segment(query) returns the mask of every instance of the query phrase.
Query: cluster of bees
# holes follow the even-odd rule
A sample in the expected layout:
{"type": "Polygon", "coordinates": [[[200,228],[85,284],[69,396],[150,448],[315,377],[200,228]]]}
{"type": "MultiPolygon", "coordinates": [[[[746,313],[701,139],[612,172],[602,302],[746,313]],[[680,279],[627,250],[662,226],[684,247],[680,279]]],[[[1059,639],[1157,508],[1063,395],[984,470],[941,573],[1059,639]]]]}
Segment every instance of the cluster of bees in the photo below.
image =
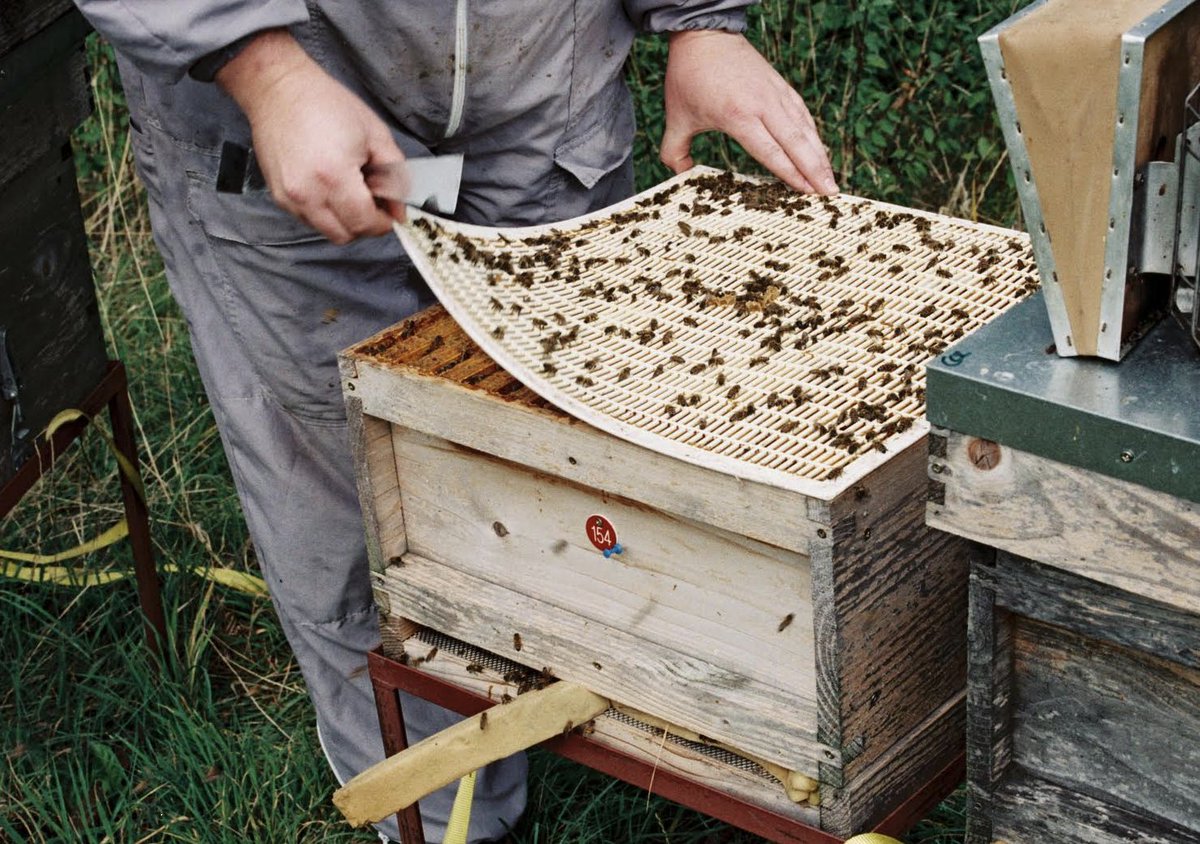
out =
{"type": "Polygon", "coordinates": [[[441,283],[457,277],[464,301],[479,301],[478,322],[515,357],[558,389],[594,406],[619,394],[629,402],[622,421],[751,461],[764,428],[784,439],[800,458],[795,472],[819,480],[834,479],[861,453],[887,450],[886,441],[910,428],[924,410],[924,364],[954,341],[1037,288],[1035,270],[1027,244],[1009,233],[857,199],[804,196],[780,184],[721,173],[692,176],[646,196],[625,210],[567,228],[551,228],[529,237],[469,238],[425,217],[415,221],[441,283]]]}

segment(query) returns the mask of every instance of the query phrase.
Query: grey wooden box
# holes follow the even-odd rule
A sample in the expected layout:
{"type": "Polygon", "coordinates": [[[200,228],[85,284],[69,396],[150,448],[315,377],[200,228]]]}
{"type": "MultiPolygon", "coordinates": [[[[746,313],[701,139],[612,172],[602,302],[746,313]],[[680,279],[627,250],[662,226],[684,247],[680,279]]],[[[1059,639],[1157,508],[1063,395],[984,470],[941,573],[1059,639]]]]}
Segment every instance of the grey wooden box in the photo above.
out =
{"type": "Polygon", "coordinates": [[[28,451],[28,444],[56,413],[79,402],[104,378],[106,355],[88,257],[86,240],[69,141],[70,131],[90,113],[91,103],[83,47],[87,25],[68,3],[22,3],[6,4],[0,19],[0,205],[0,327],[6,337],[0,352],[13,376],[0,396],[0,486],[9,479],[28,451]]]}
{"type": "Polygon", "coordinates": [[[1134,841],[1156,844],[1200,844],[1200,504],[957,432],[943,432],[932,440],[930,524],[981,543],[972,564],[970,593],[968,711],[969,844],[1112,844],[1134,841]]]}

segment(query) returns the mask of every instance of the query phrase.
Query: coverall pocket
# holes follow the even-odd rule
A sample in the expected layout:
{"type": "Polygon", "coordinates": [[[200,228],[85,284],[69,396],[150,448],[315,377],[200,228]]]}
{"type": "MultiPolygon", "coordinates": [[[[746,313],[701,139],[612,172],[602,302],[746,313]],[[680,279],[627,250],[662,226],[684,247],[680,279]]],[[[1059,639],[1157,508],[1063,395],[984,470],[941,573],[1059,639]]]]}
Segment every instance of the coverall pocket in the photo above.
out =
{"type": "Polygon", "coordinates": [[[282,408],[297,417],[317,422],[340,423],[345,416],[336,358],[338,351],[411,313],[421,305],[421,290],[408,283],[408,263],[395,237],[368,238],[340,247],[277,207],[266,193],[217,194],[211,180],[198,174],[189,174],[188,211],[205,235],[213,277],[206,280],[219,298],[228,325],[243,346],[245,358],[253,362],[263,389],[282,408]]]}
{"type": "Polygon", "coordinates": [[[134,159],[137,172],[151,199],[161,204],[162,198],[158,169],[153,140],[146,131],[131,118],[129,122],[129,138],[135,154],[134,159]]]}
{"type": "Polygon", "coordinates": [[[554,160],[557,165],[568,172],[586,189],[591,190],[607,175],[624,163],[629,156],[635,132],[635,121],[632,103],[623,82],[615,80],[592,108],[591,115],[571,130],[555,149],[554,160]]]}
{"type": "Polygon", "coordinates": [[[251,191],[240,194],[219,193],[206,179],[189,174],[189,206],[209,236],[248,245],[281,246],[326,240],[320,232],[278,207],[267,190],[251,191]]]}

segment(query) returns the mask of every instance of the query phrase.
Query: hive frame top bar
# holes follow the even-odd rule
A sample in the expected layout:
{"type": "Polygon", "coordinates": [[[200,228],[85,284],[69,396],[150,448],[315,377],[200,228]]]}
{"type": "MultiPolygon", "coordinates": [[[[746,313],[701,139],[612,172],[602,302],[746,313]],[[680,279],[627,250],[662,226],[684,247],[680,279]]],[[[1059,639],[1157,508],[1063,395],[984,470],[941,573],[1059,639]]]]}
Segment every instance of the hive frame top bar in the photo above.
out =
{"type": "MultiPolygon", "coordinates": [[[[685,198],[693,180],[707,176],[720,176],[722,172],[708,168],[697,168],[602,211],[554,224],[502,229],[452,222],[413,210],[408,225],[397,224],[396,232],[410,257],[449,312],[475,342],[499,364],[536,393],[573,416],[599,429],[660,453],[736,477],[784,489],[822,500],[833,499],[891,458],[895,454],[922,439],[929,428],[923,419],[923,403],[909,396],[903,400],[909,425],[849,459],[833,462],[837,457],[827,443],[810,442],[799,435],[793,436],[779,433],[778,427],[788,430],[786,421],[771,407],[772,398],[778,404],[783,387],[833,395],[838,390],[824,388],[790,376],[798,365],[832,366],[828,351],[814,347],[815,352],[784,350],[776,358],[757,369],[752,358],[749,367],[736,363],[737,352],[722,353],[729,358],[729,384],[747,383],[741,410],[772,417],[768,422],[758,423],[753,419],[733,421],[737,411],[725,416],[727,409],[737,407],[736,403],[720,401],[711,394],[701,395],[695,386],[696,378],[689,381],[682,364],[667,372],[659,363],[653,378],[635,373],[627,382],[641,384],[649,390],[675,395],[674,382],[689,385],[678,392],[680,406],[674,410],[683,420],[678,423],[661,418],[662,398],[652,399],[621,393],[624,375],[614,378],[617,363],[623,362],[618,347],[632,354],[624,368],[625,373],[656,360],[664,360],[666,352],[653,348],[639,349],[630,338],[623,343],[616,335],[600,335],[605,324],[598,315],[608,316],[605,302],[599,297],[588,301],[583,322],[592,321],[590,325],[576,326],[583,352],[568,348],[560,352],[555,374],[547,375],[544,359],[529,350],[537,344],[524,324],[534,313],[547,316],[545,298],[554,294],[543,287],[530,288],[531,295],[524,295],[520,306],[512,295],[503,304],[499,301],[501,286],[489,275],[489,282],[483,281],[484,269],[469,267],[455,256],[448,260],[437,241],[448,247],[451,238],[465,238],[494,245],[501,243],[510,245],[516,250],[520,241],[564,236],[583,252],[592,251],[593,256],[604,252],[614,264],[625,254],[632,254],[637,242],[623,246],[616,243],[611,221],[622,214],[646,208],[646,203],[665,192],[682,191],[675,199],[685,198]],[[704,433],[697,432],[695,418],[705,412],[716,424],[704,433]],[[774,442],[784,440],[792,451],[770,451],[774,442]],[[597,389],[577,389],[576,384],[593,382],[597,389]],[[729,452],[740,445],[742,454],[752,452],[747,458],[729,452]],[[679,436],[664,435],[663,431],[677,434],[690,424],[694,426],[679,436]],[[771,385],[780,388],[770,392],[764,408],[761,403],[771,385]],[[585,352],[598,353],[591,359],[581,364],[585,352]],[[508,308],[517,309],[518,317],[507,318],[508,308]],[[745,397],[752,394],[758,396],[759,406],[745,397]],[[693,390],[689,399],[700,407],[688,407],[688,390],[693,390]],[[788,378],[775,382],[769,381],[773,369],[777,378],[788,378]],[[434,226],[444,238],[433,239],[434,226]],[[596,235],[614,235],[608,241],[596,235]],[[576,239],[577,233],[587,236],[576,239]]],[[[1021,297],[1013,292],[1018,284],[1009,279],[1007,287],[986,293],[973,291],[959,280],[935,279],[931,268],[925,278],[910,272],[910,281],[885,281],[879,271],[865,281],[863,296],[881,293],[889,283],[894,289],[909,284],[917,306],[926,301],[958,303],[963,307],[952,309],[965,315],[965,308],[975,308],[970,328],[1001,311],[1021,297]],[[971,296],[976,296],[986,304],[975,306],[971,296]],[[934,290],[939,285],[950,292],[934,290]]],[[[978,237],[982,242],[1007,243],[1024,256],[1025,244],[1023,236],[1009,230],[961,221],[887,204],[841,196],[831,205],[817,207],[842,209],[832,213],[859,224],[846,209],[854,207],[853,215],[866,208],[865,220],[870,214],[897,215],[927,221],[933,232],[950,231],[968,243],[970,237],[978,237]]],[[[686,347],[694,353],[696,345],[712,338],[705,331],[723,332],[722,341],[728,344],[746,343],[729,334],[730,318],[723,321],[695,311],[705,324],[693,329],[680,327],[675,319],[681,311],[664,306],[659,313],[663,328],[668,324],[677,327],[679,331],[663,330],[657,337],[667,349],[680,348],[682,353],[670,356],[672,361],[684,356],[686,347]],[[668,339],[671,334],[678,334],[675,340],[668,339]]],[[[873,358],[861,350],[842,343],[843,335],[836,335],[830,347],[868,375],[876,366],[892,359],[878,356],[873,358]]],[[[726,242],[719,248],[687,255],[692,261],[678,266],[719,267],[724,258],[716,253],[732,248],[726,242]]],[[[894,315],[885,307],[879,313],[924,329],[927,323],[938,331],[937,324],[898,307],[894,315]]],[[[658,246],[663,249],[664,227],[687,226],[670,216],[674,211],[663,206],[663,219],[642,227],[657,226],[658,246]]],[[[995,273],[1006,278],[1028,278],[1011,268],[1024,263],[1014,250],[1013,256],[1004,258],[1005,267],[995,273]]],[[[911,252],[910,248],[894,243],[902,232],[881,233],[875,241],[883,248],[891,240],[893,246],[911,252]]],[[[826,286],[811,287],[820,297],[838,296],[838,281],[833,279],[826,286]]],[[[634,315],[643,321],[630,325],[642,335],[648,331],[646,312],[634,315]]],[[[738,184],[761,185],[762,181],[738,177],[738,184]]],[[[877,303],[890,295],[898,301],[904,297],[894,292],[878,295],[877,303]]],[[[661,255],[652,259],[660,262],[659,270],[669,265],[661,255]]],[[[565,311],[572,303],[560,298],[559,305],[565,311]]],[[[752,321],[754,316],[741,315],[742,325],[752,321]]],[[[956,273],[966,276],[971,272],[956,266],[956,273]]],[[[813,414],[826,409],[815,401],[813,414]]],[[[735,269],[753,274],[752,269],[741,265],[735,269]]],[[[845,407],[848,400],[842,395],[838,407],[845,407]]],[[[690,371],[702,369],[702,362],[691,366],[690,371]]],[[[740,220],[733,212],[727,219],[736,222],[740,220]]],[[[641,307],[646,307],[650,297],[646,294],[641,307]]],[[[768,219],[769,211],[763,211],[760,219],[768,219]]],[[[846,428],[863,427],[858,421],[846,428]]],[[[714,347],[710,357],[717,358],[717,352],[714,347]]],[[[674,398],[667,398],[668,411],[674,398]]],[[[678,255],[686,245],[672,254],[678,255]]],[[[971,254],[981,254],[981,248],[971,254]]],[[[693,357],[687,363],[701,359],[693,357]]],[[[591,261],[603,260],[592,256],[591,261]]]]}
{"type": "MultiPolygon", "coordinates": [[[[1145,331],[1123,341],[1121,327],[1125,319],[1126,284],[1140,262],[1138,238],[1144,237],[1134,200],[1135,184],[1139,178],[1136,156],[1146,42],[1196,2],[1196,0],[1168,0],[1122,35],[1118,76],[1116,111],[1119,118],[1113,128],[1112,178],[1108,205],[1109,231],[1105,241],[1103,278],[1097,280],[1101,287],[1099,320],[1101,328],[1096,344],[1096,355],[1109,360],[1120,360],[1145,331]]],[[[979,42],[1041,280],[1042,287],[1058,354],[1067,358],[1079,354],[1068,315],[1068,306],[1059,280],[1034,173],[1001,50],[1000,37],[1053,0],[1037,0],[978,37],[979,42]]],[[[1175,148],[1174,139],[1168,139],[1171,150],[1175,148]]]]}

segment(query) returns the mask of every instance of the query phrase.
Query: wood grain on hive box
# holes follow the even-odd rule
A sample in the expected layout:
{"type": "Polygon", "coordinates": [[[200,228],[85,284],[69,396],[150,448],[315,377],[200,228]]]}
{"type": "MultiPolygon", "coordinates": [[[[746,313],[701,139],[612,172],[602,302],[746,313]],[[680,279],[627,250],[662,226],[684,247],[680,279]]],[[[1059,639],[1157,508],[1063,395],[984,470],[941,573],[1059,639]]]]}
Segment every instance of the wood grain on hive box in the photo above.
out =
{"type": "Polygon", "coordinates": [[[946,431],[941,455],[931,459],[932,478],[944,485],[944,500],[931,503],[927,517],[930,525],[1017,555],[1044,562],[1126,591],[1200,614],[1200,505],[1186,499],[958,432],[946,431]]]}
{"type": "Polygon", "coordinates": [[[1149,600],[1046,565],[998,551],[993,562],[985,557],[972,568],[971,595],[968,757],[970,792],[968,842],[1111,844],[1137,840],[1177,844],[1200,841],[1200,619],[1171,605],[1149,600]]]}
{"type": "Polygon", "coordinates": [[[824,499],[790,492],[666,457],[585,426],[551,407],[487,359],[440,309],[432,309],[346,352],[343,369],[371,561],[385,623],[385,647],[394,654],[419,624],[527,666],[552,672],[707,739],[820,780],[820,827],[845,835],[869,826],[960,753],[963,706],[966,544],[922,526],[926,453],[921,441],[883,459],[871,474],[824,499]],[[584,538],[585,519],[601,513],[615,524],[625,552],[606,559],[584,538]]]}
{"type": "Polygon", "coordinates": [[[1200,842],[1200,603],[1196,587],[1200,517],[1196,503],[961,433],[937,431],[931,461],[934,499],[929,506],[929,523],[1002,550],[980,552],[972,569],[969,635],[968,760],[970,791],[968,839],[971,844],[1055,842],[1101,844],[1129,841],[1200,842]]]}

